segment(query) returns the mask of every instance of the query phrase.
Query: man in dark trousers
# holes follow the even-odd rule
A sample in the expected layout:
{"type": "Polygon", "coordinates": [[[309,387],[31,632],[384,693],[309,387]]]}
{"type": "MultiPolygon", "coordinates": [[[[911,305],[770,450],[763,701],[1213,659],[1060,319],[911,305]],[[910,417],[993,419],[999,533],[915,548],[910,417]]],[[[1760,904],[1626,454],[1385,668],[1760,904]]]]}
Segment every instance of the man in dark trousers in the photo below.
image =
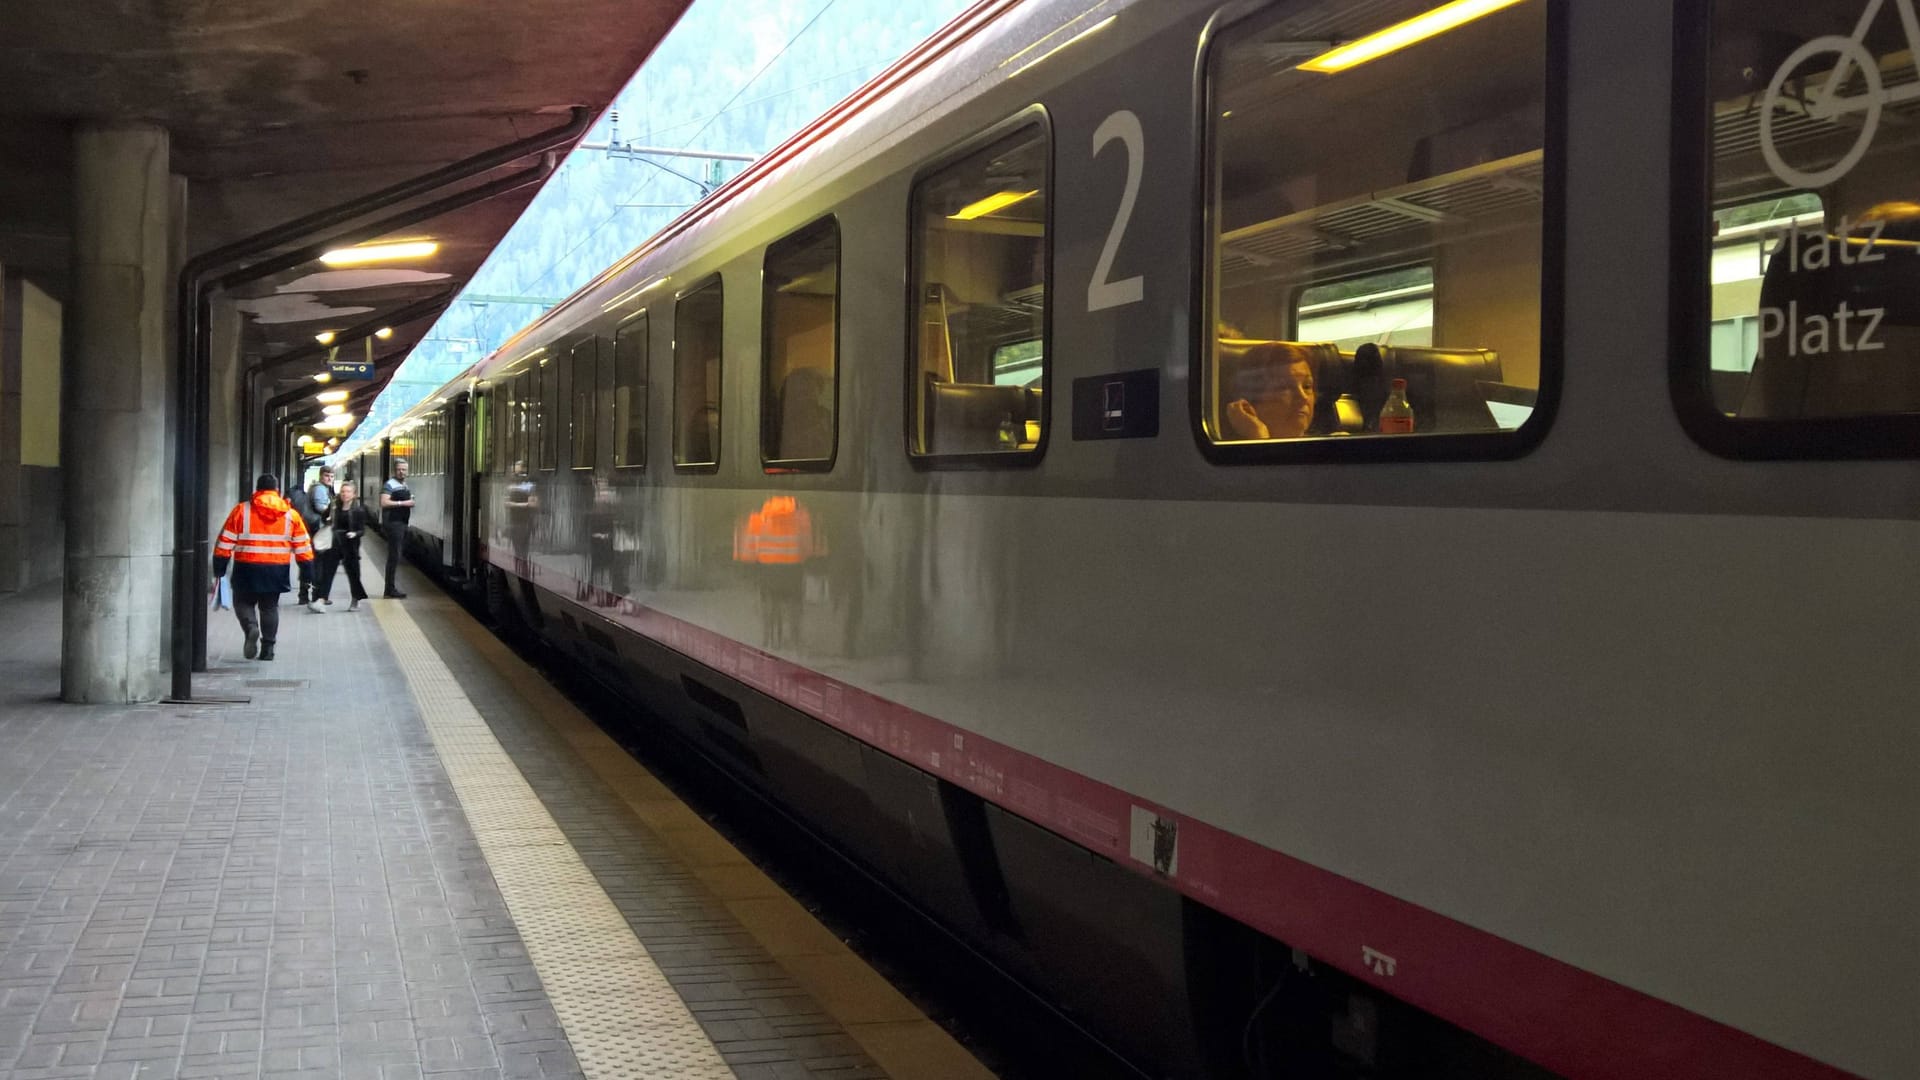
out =
{"type": "Polygon", "coordinates": [[[384,598],[405,598],[406,594],[397,587],[397,574],[406,537],[411,509],[414,505],[414,496],[405,482],[409,468],[407,458],[396,458],[393,463],[393,474],[385,483],[381,492],[379,504],[383,514],[383,529],[388,548],[384,572],[385,582],[384,598]]]}
{"type": "Polygon", "coordinates": [[[226,575],[230,559],[233,564],[233,607],[245,635],[243,654],[247,659],[274,660],[279,618],[279,595],[290,590],[289,564],[297,564],[302,588],[310,584],[314,556],[308,533],[300,516],[279,493],[277,479],[269,473],[259,476],[253,496],[230,510],[214,548],[214,579],[226,575]]]}

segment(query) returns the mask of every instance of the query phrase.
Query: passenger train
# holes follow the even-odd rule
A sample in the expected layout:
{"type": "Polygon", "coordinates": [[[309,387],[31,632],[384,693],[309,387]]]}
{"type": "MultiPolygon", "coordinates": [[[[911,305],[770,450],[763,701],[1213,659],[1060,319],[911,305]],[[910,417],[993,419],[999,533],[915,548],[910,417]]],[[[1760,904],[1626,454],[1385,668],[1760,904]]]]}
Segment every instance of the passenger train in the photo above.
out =
{"type": "Polygon", "coordinates": [[[554,646],[788,810],[1157,1076],[1919,1077],[1920,731],[1920,261],[1920,48],[1911,0],[985,0],[395,423],[353,468],[376,480],[399,455],[413,464],[412,554],[554,646]]]}

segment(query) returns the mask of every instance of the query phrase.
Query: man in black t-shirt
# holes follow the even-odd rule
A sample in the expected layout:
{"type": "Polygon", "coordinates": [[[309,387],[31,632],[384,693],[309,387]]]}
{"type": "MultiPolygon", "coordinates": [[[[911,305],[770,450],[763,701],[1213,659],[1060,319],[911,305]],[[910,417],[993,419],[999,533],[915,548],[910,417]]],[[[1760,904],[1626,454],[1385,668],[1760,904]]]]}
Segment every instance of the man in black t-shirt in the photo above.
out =
{"type": "Polygon", "coordinates": [[[383,513],[383,529],[388,548],[384,572],[385,582],[384,598],[405,598],[406,594],[397,588],[397,573],[407,533],[410,512],[415,500],[410,488],[405,483],[409,467],[406,458],[396,458],[393,463],[393,475],[385,482],[380,497],[380,506],[383,513]]]}

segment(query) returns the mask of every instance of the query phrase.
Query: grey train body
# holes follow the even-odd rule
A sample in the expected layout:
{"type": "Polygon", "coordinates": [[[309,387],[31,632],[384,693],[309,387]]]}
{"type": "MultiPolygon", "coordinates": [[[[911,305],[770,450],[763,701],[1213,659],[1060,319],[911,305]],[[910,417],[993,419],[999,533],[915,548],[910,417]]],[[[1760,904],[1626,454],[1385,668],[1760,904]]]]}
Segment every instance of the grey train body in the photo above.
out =
{"type": "MultiPolygon", "coordinates": [[[[1409,1001],[1519,1055],[1578,1070],[1592,1063],[1466,1007],[1412,941],[1334,936],[1309,898],[1245,894],[1196,878],[1213,834],[1498,943],[1493,951],[1570,971],[1786,1051],[1813,1074],[1920,1075],[1915,858],[1920,467],[1909,460],[1753,461],[1715,457],[1689,437],[1670,398],[1674,29],[1673,0],[1552,4],[1559,206],[1547,212],[1540,379],[1556,386],[1535,445],[1504,460],[1216,462],[1196,414],[1206,169],[1195,124],[1202,50],[1255,4],[1018,4],[716,206],[652,241],[407,416],[416,556],[477,590],[803,816],[987,952],[1166,1075],[1236,1075],[1240,1038],[1268,974],[1233,966],[1274,947],[1339,974],[1354,1001],[1409,1001]],[[915,180],[997,124],[1038,116],[1050,141],[1048,353],[1037,460],[1018,468],[935,468],[909,454],[910,218],[915,180]],[[837,435],[830,469],[769,470],[762,462],[762,275],[767,246],[829,215],[839,224],[837,435]],[[548,361],[565,410],[568,348],[647,309],[645,468],[612,465],[614,408],[594,410],[596,461],[572,460],[579,432],[552,415],[554,457],[519,480],[490,435],[508,378],[548,361]],[[724,292],[716,464],[674,467],[675,299],[718,279],[724,292]],[[1118,821],[1110,849],[1060,825],[1065,788],[1041,815],[987,765],[947,772],[974,740],[1093,791],[1120,791],[1145,824],[1118,821]],[[1075,379],[1154,371],[1156,437],[1076,439],[1075,379]],[[743,560],[739,537],[782,496],[805,508],[811,556],[797,568],[743,560]],[[1121,109],[1139,122],[1137,203],[1109,263],[1102,256],[1128,181],[1127,156],[1094,136],[1121,109]],[[1090,310],[1095,273],[1141,279],[1139,301],[1090,310]],[[894,710],[838,719],[821,686],[894,710]],[[417,450],[427,422],[441,424],[437,466],[417,450]],[[934,723],[944,748],[895,720],[934,723]]],[[[357,461],[370,500],[394,453],[392,440],[357,461]]],[[[1347,1046],[1360,1060],[1390,1060],[1395,1028],[1347,1046]]],[[[616,374],[602,358],[594,397],[610,401],[616,374]]]]}

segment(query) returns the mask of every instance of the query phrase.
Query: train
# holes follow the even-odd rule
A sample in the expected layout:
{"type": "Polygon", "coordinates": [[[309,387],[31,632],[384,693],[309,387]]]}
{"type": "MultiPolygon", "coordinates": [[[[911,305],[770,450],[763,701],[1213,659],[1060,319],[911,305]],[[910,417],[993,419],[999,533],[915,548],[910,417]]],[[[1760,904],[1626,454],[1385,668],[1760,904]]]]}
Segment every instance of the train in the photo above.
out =
{"type": "Polygon", "coordinates": [[[985,0],[389,426],[347,469],[376,482],[399,456],[412,465],[411,557],[631,700],[639,730],[692,743],[1155,1076],[1911,1077],[1920,1074],[1914,701],[1920,700],[1920,313],[1911,297],[1916,214],[1911,5],[1803,0],[1023,0],[985,0]]]}

